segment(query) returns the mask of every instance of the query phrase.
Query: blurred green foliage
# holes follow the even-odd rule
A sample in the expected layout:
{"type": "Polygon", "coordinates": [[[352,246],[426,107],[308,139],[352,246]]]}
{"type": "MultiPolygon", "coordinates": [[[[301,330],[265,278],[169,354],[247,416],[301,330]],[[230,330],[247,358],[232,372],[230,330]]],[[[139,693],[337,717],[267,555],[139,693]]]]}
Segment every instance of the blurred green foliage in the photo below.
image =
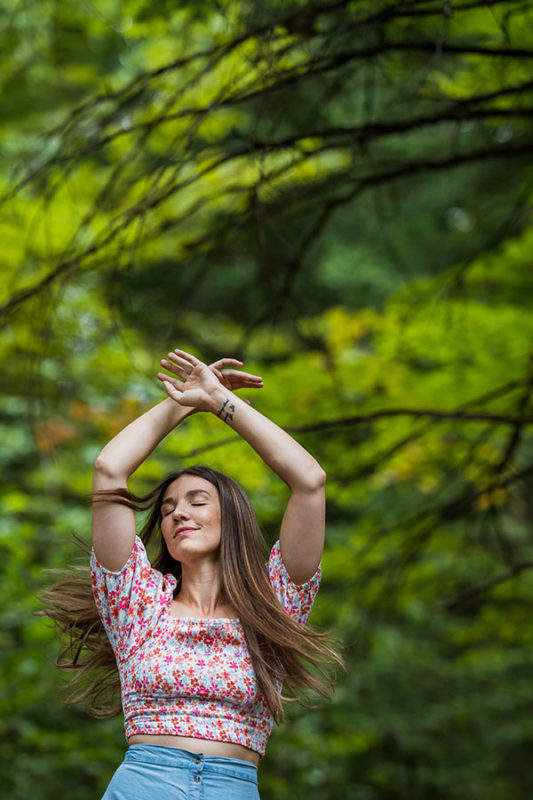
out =
{"type": "MultiPolygon", "coordinates": [[[[524,800],[533,794],[533,696],[531,662],[533,472],[531,202],[533,10],[522,2],[268,2],[225,0],[215,3],[130,0],[32,3],[6,0],[0,9],[1,79],[0,181],[2,216],[0,463],[3,467],[0,605],[0,755],[5,796],[49,800],[66,791],[82,800],[100,796],[124,749],[122,720],[99,722],[62,705],[54,635],[35,615],[39,590],[53,579],[45,571],[83,560],[70,534],[89,535],[91,467],[102,444],[136,415],[162,397],[155,375],[160,357],[172,346],[190,349],[207,359],[233,354],[265,379],[265,388],[249,397],[258,408],[295,433],[328,472],[328,539],[314,624],[335,630],[349,665],[333,701],[311,712],[291,707],[260,768],[263,800],[524,800]]],[[[287,491],[218,419],[196,416],[169,438],[135,476],[132,488],[144,489],[178,464],[205,462],[238,478],[249,493],[269,541],[275,540],[287,491]]]]}

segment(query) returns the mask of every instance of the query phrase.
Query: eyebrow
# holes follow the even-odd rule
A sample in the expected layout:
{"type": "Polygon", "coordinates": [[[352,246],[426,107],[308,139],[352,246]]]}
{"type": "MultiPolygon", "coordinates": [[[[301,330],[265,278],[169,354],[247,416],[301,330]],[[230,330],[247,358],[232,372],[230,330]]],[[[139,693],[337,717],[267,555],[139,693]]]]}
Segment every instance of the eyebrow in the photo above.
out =
{"type": "MultiPolygon", "coordinates": [[[[189,498],[199,494],[204,494],[209,498],[210,496],[208,490],[196,489],[194,490],[190,490],[186,492],[185,497],[189,498]]],[[[163,505],[175,502],[175,500],[172,496],[168,496],[162,500],[161,506],[163,505]]]]}

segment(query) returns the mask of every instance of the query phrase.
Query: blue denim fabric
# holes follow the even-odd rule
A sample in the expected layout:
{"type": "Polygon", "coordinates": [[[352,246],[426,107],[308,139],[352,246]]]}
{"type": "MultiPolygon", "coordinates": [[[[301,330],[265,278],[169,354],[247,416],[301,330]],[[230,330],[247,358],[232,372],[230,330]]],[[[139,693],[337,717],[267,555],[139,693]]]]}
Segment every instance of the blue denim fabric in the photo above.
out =
{"type": "Polygon", "coordinates": [[[123,762],[114,774],[102,800],[259,800],[257,781],[257,767],[250,762],[229,758],[202,755],[176,748],[156,745],[134,744],[127,751],[123,762]]]}

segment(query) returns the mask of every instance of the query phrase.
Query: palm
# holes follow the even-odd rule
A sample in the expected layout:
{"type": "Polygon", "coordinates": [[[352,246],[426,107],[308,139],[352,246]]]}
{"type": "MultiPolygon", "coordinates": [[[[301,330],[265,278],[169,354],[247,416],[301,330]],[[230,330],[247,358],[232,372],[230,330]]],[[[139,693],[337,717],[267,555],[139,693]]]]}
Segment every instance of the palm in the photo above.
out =
{"type": "Polygon", "coordinates": [[[219,387],[220,382],[208,366],[200,362],[182,382],[179,388],[181,393],[181,397],[180,402],[186,405],[190,405],[196,407],[208,396],[219,387]]]}

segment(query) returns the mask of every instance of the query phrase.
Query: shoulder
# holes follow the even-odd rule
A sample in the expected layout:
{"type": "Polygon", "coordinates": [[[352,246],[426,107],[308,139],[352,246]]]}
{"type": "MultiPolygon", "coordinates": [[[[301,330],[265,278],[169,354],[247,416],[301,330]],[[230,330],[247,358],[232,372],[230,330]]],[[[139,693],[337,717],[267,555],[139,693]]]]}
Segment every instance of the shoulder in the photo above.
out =
{"type": "Polygon", "coordinates": [[[115,572],[107,569],[99,563],[93,548],[91,555],[91,575],[95,599],[102,604],[111,605],[119,604],[124,609],[129,606],[151,604],[160,596],[164,597],[160,602],[168,602],[171,597],[176,585],[176,579],[171,575],[164,575],[153,567],[150,562],[144,545],[140,537],[136,536],[131,554],[121,570],[115,572]]]}
{"type": "Polygon", "coordinates": [[[271,549],[268,565],[268,572],[271,584],[278,598],[287,612],[298,621],[303,623],[307,621],[320,586],[321,576],[321,570],[320,566],[309,580],[302,584],[295,583],[290,576],[282,558],[279,539],[271,549]]]}
{"type": "Polygon", "coordinates": [[[177,580],[171,575],[165,575],[151,566],[142,540],[136,536],[134,547],[128,560],[119,572],[113,572],[101,566],[93,550],[91,557],[91,573],[94,598],[102,622],[117,657],[123,658],[145,640],[165,609],[171,602],[177,580]]]}

